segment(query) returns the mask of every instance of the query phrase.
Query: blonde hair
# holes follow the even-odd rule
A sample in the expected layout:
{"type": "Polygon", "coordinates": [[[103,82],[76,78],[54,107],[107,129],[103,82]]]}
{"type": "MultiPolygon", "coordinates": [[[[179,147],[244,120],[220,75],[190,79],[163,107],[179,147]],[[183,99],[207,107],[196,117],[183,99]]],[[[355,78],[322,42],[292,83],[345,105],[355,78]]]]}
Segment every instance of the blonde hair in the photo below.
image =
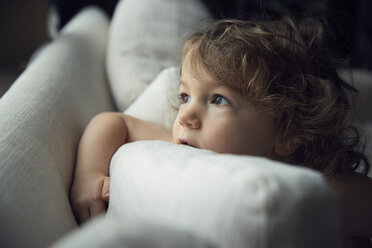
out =
{"type": "Polygon", "coordinates": [[[356,89],[340,78],[336,70],[339,66],[344,64],[346,60],[335,59],[333,54],[328,47],[328,41],[326,35],[326,26],[319,19],[307,19],[297,23],[289,18],[275,21],[250,21],[224,20],[218,21],[207,28],[192,35],[187,41],[184,47],[182,59],[189,54],[191,63],[195,70],[199,65],[214,78],[247,97],[257,108],[268,113],[274,118],[281,142],[289,147],[295,147],[294,151],[288,158],[289,162],[316,169],[330,175],[347,170],[360,168],[365,175],[369,169],[369,163],[363,154],[363,147],[360,142],[360,136],[358,130],[350,124],[351,102],[351,97],[357,93],[356,89]]]}

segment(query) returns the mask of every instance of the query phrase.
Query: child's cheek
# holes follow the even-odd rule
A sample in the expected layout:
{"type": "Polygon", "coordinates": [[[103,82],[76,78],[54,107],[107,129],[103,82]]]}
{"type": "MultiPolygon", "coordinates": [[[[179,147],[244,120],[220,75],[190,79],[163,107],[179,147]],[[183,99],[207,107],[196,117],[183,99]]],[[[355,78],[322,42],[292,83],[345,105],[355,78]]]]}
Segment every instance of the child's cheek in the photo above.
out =
{"type": "Polygon", "coordinates": [[[205,148],[219,153],[225,153],[230,152],[231,147],[229,143],[230,139],[230,135],[223,130],[213,129],[212,130],[208,130],[208,135],[207,133],[204,139],[204,144],[205,148]]]}
{"type": "Polygon", "coordinates": [[[178,114],[173,124],[172,133],[173,143],[177,143],[177,137],[178,137],[177,135],[179,131],[179,125],[178,114]]]}

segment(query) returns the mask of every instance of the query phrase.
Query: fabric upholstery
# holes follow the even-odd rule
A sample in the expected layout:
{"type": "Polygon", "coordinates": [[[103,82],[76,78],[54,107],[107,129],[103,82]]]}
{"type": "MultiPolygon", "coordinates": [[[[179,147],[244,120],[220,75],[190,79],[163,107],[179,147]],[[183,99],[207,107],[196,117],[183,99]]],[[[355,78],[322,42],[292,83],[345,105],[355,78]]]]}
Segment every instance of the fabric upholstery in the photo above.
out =
{"type": "Polygon", "coordinates": [[[102,111],[113,109],[105,79],[104,66],[107,34],[108,30],[108,20],[101,10],[94,8],[88,8],[81,12],[62,32],[56,39],[44,48],[17,80],[0,101],[0,186],[2,193],[0,200],[0,247],[44,247],[75,227],[76,223],[71,210],[68,198],[68,194],[75,162],[75,154],[81,134],[89,120],[96,114],[102,111]]]}
{"type": "Polygon", "coordinates": [[[80,229],[64,237],[53,245],[52,248],[79,248],[83,247],[96,248],[120,248],[212,248],[216,247],[209,242],[200,238],[196,235],[177,228],[153,223],[131,218],[126,219],[116,218],[108,218],[100,217],[85,225],[80,229]]]}
{"type": "Polygon", "coordinates": [[[340,220],[341,212],[339,203],[323,177],[318,173],[309,169],[285,164],[258,157],[223,154],[160,141],[140,141],[123,145],[115,154],[110,165],[111,186],[110,191],[110,203],[106,218],[134,218],[186,230],[221,247],[232,247],[236,248],[251,247],[259,248],[270,247],[302,248],[325,247],[341,247],[341,225],[340,220]]]}
{"type": "Polygon", "coordinates": [[[175,67],[171,67],[163,70],[135,101],[125,112],[126,114],[164,126],[169,130],[171,130],[177,114],[179,85],[180,78],[179,77],[179,69],[175,67]]]}
{"type": "Polygon", "coordinates": [[[159,73],[163,69],[170,66],[176,66],[179,64],[182,47],[187,36],[192,34],[195,29],[212,20],[207,10],[199,0],[127,0],[119,1],[110,26],[107,56],[107,72],[114,99],[117,106],[120,111],[124,111],[138,96],[159,73]]]}

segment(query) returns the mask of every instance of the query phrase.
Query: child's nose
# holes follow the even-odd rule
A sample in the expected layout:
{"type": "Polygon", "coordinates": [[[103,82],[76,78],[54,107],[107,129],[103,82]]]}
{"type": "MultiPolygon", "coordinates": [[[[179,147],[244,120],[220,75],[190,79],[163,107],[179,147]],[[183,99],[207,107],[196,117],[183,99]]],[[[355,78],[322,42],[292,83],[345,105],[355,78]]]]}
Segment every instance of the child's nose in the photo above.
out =
{"type": "Polygon", "coordinates": [[[179,111],[179,119],[180,125],[185,126],[191,129],[198,129],[200,128],[202,123],[197,110],[194,108],[190,106],[188,107],[183,109],[179,111]]]}

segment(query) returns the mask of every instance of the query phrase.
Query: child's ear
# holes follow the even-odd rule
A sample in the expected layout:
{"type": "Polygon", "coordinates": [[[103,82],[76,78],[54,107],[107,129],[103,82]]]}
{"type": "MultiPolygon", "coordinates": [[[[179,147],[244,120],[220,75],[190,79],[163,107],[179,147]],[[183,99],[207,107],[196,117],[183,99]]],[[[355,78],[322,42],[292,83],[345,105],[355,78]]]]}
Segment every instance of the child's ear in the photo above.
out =
{"type": "Polygon", "coordinates": [[[274,151],[277,156],[284,157],[291,155],[298,147],[300,145],[293,142],[287,142],[283,143],[279,142],[275,145],[274,150],[274,151]]]}

